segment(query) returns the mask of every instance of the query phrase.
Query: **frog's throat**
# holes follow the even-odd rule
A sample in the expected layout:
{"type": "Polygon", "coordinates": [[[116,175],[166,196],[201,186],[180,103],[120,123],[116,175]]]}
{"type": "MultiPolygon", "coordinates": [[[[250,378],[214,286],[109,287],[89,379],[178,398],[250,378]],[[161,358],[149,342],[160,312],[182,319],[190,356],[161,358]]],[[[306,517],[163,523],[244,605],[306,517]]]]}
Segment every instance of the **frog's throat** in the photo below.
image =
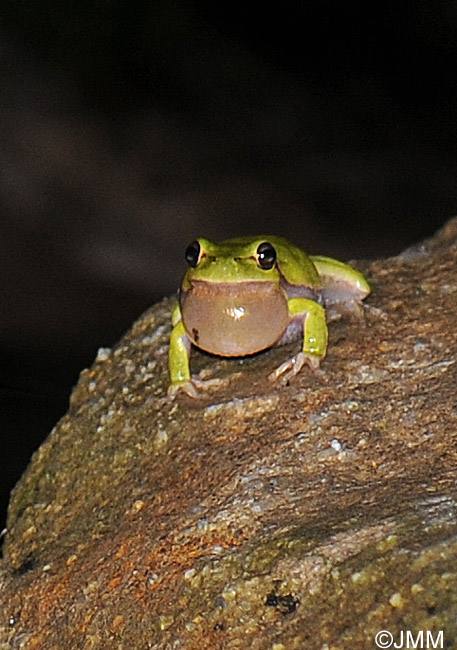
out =
{"type": "Polygon", "coordinates": [[[270,347],[281,338],[289,323],[287,296],[278,283],[272,282],[213,283],[204,281],[193,281],[190,288],[182,292],[180,298],[183,320],[187,334],[194,345],[213,354],[224,356],[242,356],[251,354],[270,347]]]}

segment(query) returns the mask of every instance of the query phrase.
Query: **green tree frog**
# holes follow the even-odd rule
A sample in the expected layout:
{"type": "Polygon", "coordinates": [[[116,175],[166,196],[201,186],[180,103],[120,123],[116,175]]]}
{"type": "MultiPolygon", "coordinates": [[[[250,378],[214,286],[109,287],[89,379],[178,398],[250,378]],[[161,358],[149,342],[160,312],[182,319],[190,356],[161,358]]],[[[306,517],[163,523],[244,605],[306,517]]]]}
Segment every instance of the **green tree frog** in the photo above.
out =
{"type": "Polygon", "coordinates": [[[169,354],[170,396],[181,390],[193,398],[198,396],[198,389],[205,388],[213,382],[191,377],[189,365],[191,345],[216,355],[231,357],[248,355],[302,337],[302,350],[271,373],[268,378],[274,380],[281,376],[288,380],[297,374],[305,364],[316,370],[327,351],[327,321],[343,314],[362,314],[361,301],[370,293],[370,287],[361,273],[347,264],[328,257],[309,255],[282,237],[264,235],[256,237],[241,237],[216,243],[200,237],[186,248],[186,257],[189,267],[183,278],[178,305],[173,312],[169,354]]]}

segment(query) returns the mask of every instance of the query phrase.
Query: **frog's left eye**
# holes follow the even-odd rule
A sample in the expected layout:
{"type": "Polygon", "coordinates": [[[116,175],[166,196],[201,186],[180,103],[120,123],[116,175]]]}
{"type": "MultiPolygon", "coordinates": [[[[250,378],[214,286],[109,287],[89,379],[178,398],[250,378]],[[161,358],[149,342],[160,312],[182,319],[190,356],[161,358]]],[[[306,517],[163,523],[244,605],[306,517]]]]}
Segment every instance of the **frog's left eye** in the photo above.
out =
{"type": "Polygon", "coordinates": [[[193,268],[197,267],[200,261],[201,257],[201,248],[200,243],[196,240],[189,245],[186,249],[185,256],[188,263],[193,268]]]}
{"type": "Polygon", "coordinates": [[[268,270],[273,268],[277,258],[275,249],[270,243],[264,242],[258,246],[256,253],[257,262],[261,269],[268,270]]]}

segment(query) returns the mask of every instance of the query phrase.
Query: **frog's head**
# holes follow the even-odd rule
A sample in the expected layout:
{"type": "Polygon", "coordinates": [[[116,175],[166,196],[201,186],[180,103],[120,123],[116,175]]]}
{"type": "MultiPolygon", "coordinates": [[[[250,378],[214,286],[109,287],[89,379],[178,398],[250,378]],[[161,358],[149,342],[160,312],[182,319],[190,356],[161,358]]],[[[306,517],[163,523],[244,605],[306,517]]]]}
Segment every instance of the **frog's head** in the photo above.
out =
{"type": "Polygon", "coordinates": [[[215,243],[203,238],[199,238],[190,244],[186,250],[186,259],[189,265],[189,269],[184,277],[182,288],[186,291],[194,281],[203,281],[216,284],[221,283],[266,282],[279,281],[279,272],[277,266],[277,253],[273,245],[263,239],[254,239],[242,238],[230,240],[220,243],[215,243]]]}
{"type": "Polygon", "coordinates": [[[287,298],[280,285],[281,276],[277,264],[277,253],[275,247],[264,238],[241,238],[226,241],[218,244],[201,237],[186,248],[186,256],[189,266],[182,283],[181,304],[184,326],[193,344],[213,354],[232,356],[251,354],[271,346],[280,338],[288,324],[287,298]]]}

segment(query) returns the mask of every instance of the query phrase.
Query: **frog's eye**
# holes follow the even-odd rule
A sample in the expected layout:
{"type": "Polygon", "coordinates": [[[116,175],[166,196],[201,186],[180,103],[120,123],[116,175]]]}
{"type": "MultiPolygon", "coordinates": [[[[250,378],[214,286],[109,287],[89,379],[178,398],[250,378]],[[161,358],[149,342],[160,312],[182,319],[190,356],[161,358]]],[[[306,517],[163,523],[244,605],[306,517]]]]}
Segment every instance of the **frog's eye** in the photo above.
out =
{"type": "Polygon", "coordinates": [[[264,242],[258,246],[256,253],[257,262],[260,268],[267,270],[272,269],[276,261],[276,252],[273,246],[269,242],[264,242]]]}
{"type": "Polygon", "coordinates": [[[201,258],[201,248],[200,243],[196,240],[189,245],[186,249],[185,254],[186,259],[189,265],[194,268],[198,266],[201,258]]]}

